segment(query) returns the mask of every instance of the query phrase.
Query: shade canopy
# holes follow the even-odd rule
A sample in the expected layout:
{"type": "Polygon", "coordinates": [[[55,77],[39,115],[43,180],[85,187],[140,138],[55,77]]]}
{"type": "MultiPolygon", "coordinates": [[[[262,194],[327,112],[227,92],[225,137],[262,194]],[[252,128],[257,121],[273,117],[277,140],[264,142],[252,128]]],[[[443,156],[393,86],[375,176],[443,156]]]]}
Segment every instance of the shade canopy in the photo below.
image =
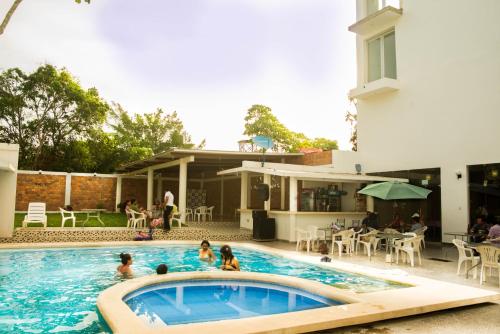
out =
{"type": "Polygon", "coordinates": [[[379,183],[371,184],[360,190],[358,193],[386,200],[411,199],[426,199],[431,192],[431,190],[405,183],[389,181],[390,182],[383,182],[379,183]]]}

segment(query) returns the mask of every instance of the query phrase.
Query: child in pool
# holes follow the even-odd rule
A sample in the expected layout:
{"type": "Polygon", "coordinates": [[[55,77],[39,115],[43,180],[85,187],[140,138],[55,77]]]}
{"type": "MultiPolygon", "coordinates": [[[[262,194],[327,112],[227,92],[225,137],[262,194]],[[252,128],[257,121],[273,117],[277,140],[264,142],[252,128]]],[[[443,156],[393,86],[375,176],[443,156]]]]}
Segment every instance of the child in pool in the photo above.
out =
{"type": "Polygon", "coordinates": [[[239,262],[236,257],[235,258],[230,247],[231,246],[225,245],[223,246],[222,246],[220,250],[222,262],[222,264],[220,268],[223,270],[230,271],[240,271],[240,267],[239,262]]]}
{"type": "Polygon", "coordinates": [[[199,259],[203,261],[212,262],[215,260],[215,256],[213,252],[210,247],[210,243],[206,240],[203,240],[201,243],[201,247],[199,250],[199,259]]]}
{"type": "Polygon", "coordinates": [[[132,276],[133,274],[131,267],[131,266],[133,262],[130,254],[126,253],[121,253],[120,256],[121,262],[122,264],[117,267],[117,272],[122,275],[125,276],[132,276]]]}

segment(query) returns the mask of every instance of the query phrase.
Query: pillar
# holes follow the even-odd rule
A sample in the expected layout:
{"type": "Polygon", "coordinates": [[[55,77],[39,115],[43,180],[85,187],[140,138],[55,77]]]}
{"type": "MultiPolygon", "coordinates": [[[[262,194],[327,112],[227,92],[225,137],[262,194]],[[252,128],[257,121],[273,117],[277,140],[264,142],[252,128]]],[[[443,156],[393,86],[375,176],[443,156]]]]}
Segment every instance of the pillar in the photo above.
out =
{"type": "Polygon", "coordinates": [[[154,174],[154,170],[151,168],[149,168],[147,174],[147,208],[148,210],[152,210],[153,208],[153,194],[154,174]]]}
{"type": "Polygon", "coordinates": [[[157,184],[157,200],[161,201],[160,202],[160,204],[163,200],[163,195],[164,197],[163,190],[163,182],[162,178],[161,173],[158,175],[157,184]]]}
{"type": "Polygon", "coordinates": [[[269,196],[268,200],[264,202],[264,209],[268,211],[270,211],[271,207],[271,175],[269,174],[264,174],[263,179],[263,183],[268,185],[269,187],[269,196]]]}
{"type": "Polygon", "coordinates": [[[295,231],[296,227],[296,218],[297,206],[298,192],[298,188],[297,179],[294,177],[290,177],[289,180],[289,206],[290,218],[289,216],[290,222],[290,234],[289,241],[296,241],[296,235],[295,231]]]}
{"type": "Polygon", "coordinates": [[[374,198],[371,196],[367,196],[366,201],[366,203],[367,211],[372,212],[376,211],[375,210],[374,205],[374,198]]]}
{"type": "Polygon", "coordinates": [[[224,209],[224,177],[222,174],[221,179],[221,183],[220,200],[220,204],[221,202],[220,208],[220,212],[219,212],[221,217],[223,217],[224,209]]]}
{"type": "Polygon", "coordinates": [[[178,209],[181,215],[181,221],[184,221],[185,217],[186,206],[187,194],[187,162],[185,161],[181,161],[179,167],[179,192],[178,209]]]}
{"type": "Polygon", "coordinates": [[[121,202],[122,188],[122,181],[123,177],[122,176],[118,176],[117,179],[116,189],[115,204],[115,211],[118,212],[121,210],[118,207],[118,206],[121,202]]]}
{"type": "Polygon", "coordinates": [[[281,199],[280,197],[280,208],[281,210],[285,210],[285,206],[286,190],[286,180],[284,176],[281,176],[280,179],[281,199]]]}
{"type": "Polygon", "coordinates": [[[242,172],[241,175],[241,180],[240,199],[240,209],[245,210],[243,209],[247,209],[248,205],[248,172],[242,172]]]}
{"type": "Polygon", "coordinates": [[[72,178],[71,173],[67,173],[66,175],[65,190],[65,206],[67,206],[71,204],[71,186],[72,178]]]}

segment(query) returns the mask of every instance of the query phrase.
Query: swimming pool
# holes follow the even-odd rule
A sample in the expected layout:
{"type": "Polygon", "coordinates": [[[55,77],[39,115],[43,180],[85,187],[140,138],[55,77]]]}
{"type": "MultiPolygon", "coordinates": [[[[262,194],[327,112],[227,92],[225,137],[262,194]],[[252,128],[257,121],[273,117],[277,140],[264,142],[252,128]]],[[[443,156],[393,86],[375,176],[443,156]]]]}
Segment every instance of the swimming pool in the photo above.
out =
{"type": "Polygon", "coordinates": [[[223,280],[189,280],[187,281],[169,282],[146,287],[138,290],[128,295],[123,299],[133,312],[137,315],[147,324],[152,327],[231,319],[239,319],[258,316],[301,311],[343,304],[343,302],[330,299],[295,288],[282,285],[253,281],[223,280]]]}
{"type": "MultiPolygon", "coordinates": [[[[197,257],[197,246],[180,245],[150,246],[135,246],[61,249],[19,250],[0,250],[0,332],[31,333],[55,333],[71,331],[78,331],[82,333],[104,333],[109,332],[104,322],[97,317],[96,298],[101,291],[121,281],[114,273],[119,262],[118,253],[123,252],[130,252],[134,259],[133,267],[136,277],[152,274],[159,263],[168,263],[170,272],[199,271],[218,271],[219,261],[212,265],[199,261],[197,257]]],[[[243,248],[237,248],[233,251],[240,261],[242,270],[293,276],[313,280],[358,292],[367,292],[398,288],[405,286],[392,282],[328,269],[243,248]]]]}

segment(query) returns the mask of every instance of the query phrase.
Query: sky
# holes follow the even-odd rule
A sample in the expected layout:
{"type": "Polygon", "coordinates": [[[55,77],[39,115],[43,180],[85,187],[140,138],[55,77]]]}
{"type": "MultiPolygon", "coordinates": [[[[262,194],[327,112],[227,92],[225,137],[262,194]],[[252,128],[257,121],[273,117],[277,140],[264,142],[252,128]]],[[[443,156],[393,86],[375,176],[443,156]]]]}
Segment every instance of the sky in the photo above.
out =
{"type": "MultiPolygon", "coordinates": [[[[347,97],[348,90],[354,87],[356,82],[355,35],[346,30],[355,20],[355,0],[92,0],[90,4],[77,4],[72,0],[24,0],[18,8],[4,34],[0,36],[0,70],[18,67],[28,72],[45,63],[68,69],[80,82],[84,88],[95,87],[106,101],[119,103],[130,113],[152,112],[159,107],[168,112],[176,111],[196,144],[206,139],[206,149],[238,150],[237,141],[244,138],[244,117],[252,104],[263,104],[270,107],[279,120],[291,130],[304,133],[309,137],[324,137],[337,140],[341,149],[349,149],[350,125],[344,121],[346,110],[355,111],[347,97]]],[[[0,16],[2,20],[13,0],[0,0],[0,16]]]]}

